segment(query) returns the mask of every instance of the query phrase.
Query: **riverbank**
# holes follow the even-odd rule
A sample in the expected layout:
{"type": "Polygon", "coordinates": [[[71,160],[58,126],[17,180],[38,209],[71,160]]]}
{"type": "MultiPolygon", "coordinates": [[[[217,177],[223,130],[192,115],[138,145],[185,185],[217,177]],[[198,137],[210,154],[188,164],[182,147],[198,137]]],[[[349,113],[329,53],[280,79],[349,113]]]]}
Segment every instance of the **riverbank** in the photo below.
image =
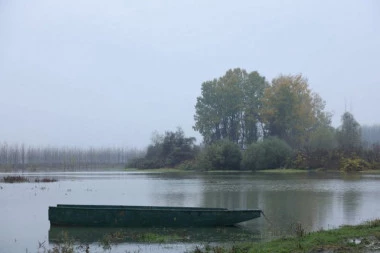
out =
{"type": "MultiPolygon", "coordinates": [[[[304,229],[301,225],[295,226],[293,236],[289,236],[267,242],[245,243],[239,243],[229,246],[212,246],[208,244],[200,246],[196,246],[186,253],[249,253],[286,253],[290,252],[295,253],[307,252],[312,253],[362,252],[380,252],[380,220],[373,220],[360,225],[350,226],[346,225],[336,229],[319,231],[310,233],[306,233],[304,229]]],[[[137,242],[141,242],[150,244],[161,243],[176,243],[186,241],[186,237],[177,234],[171,235],[159,234],[152,232],[140,234],[129,234],[124,231],[120,231],[104,236],[99,245],[105,250],[111,250],[112,247],[116,247],[118,243],[130,238],[137,242]]],[[[74,252],[74,244],[67,238],[67,234],[62,233],[61,238],[57,238],[59,242],[53,249],[61,249],[65,248],[70,250],[64,252],[74,252]]],[[[57,253],[62,251],[53,251],[57,253]]]]}
{"type": "Polygon", "coordinates": [[[351,172],[345,172],[338,170],[327,170],[322,168],[316,169],[289,169],[285,168],[271,169],[257,170],[253,171],[249,170],[213,170],[207,171],[187,170],[176,168],[166,168],[148,169],[126,168],[125,171],[130,172],[156,173],[263,173],[284,174],[307,173],[311,172],[330,173],[350,173],[373,174],[380,174],[380,170],[367,170],[351,172]]]}
{"type": "Polygon", "coordinates": [[[196,247],[191,253],[198,253],[221,252],[228,253],[241,252],[254,253],[277,252],[303,252],[318,253],[353,252],[380,252],[380,219],[378,219],[354,226],[347,225],[336,229],[319,231],[310,233],[306,233],[302,226],[297,226],[294,231],[295,236],[289,237],[285,237],[267,242],[236,244],[229,248],[217,246],[212,247],[207,245],[196,247]]]}
{"type": "Polygon", "coordinates": [[[277,169],[259,170],[255,171],[247,170],[213,170],[205,171],[189,170],[185,170],[177,168],[166,168],[148,169],[126,168],[125,171],[130,172],[136,172],[157,173],[181,173],[188,172],[195,173],[193,172],[206,173],[257,173],[305,173],[311,171],[320,171],[318,170],[295,169],[287,169],[281,168],[277,169]]]}

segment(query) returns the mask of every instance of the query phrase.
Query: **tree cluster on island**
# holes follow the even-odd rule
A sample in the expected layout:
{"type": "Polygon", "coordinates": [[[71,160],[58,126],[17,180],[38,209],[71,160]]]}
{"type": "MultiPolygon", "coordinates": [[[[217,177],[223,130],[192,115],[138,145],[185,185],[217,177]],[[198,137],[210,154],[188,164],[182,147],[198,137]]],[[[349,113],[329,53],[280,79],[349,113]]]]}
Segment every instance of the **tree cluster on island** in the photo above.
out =
{"type": "Polygon", "coordinates": [[[341,169],[347,171],[373,169],[380,169],[380,127],[376,126],[362,128],[350,112],[345,112],[342,116],[342,124],[337,128],[332,127],[331,122],[332,114],[325,110],[325,101],[316,93],[311,90],[307,79],[301,75],[280,75],[269,82],[256,71],[250,73],[243,69],[238,68],[228,70],[224,76],[202,83],[201,94],[197,99],[195,107],[196,111],[194,117],[195,122],[194,129],[202,135],[204,141],[200,146],[194,145],[196,139],[186,137],[180,128],[175,132],[168,131],[163,135],[153,140],[145,156],[130,162],[128,166],[147,169],[148,168],[177,167],[184,169],[207,170],[254,170],[284,168],[314,169],[318,168],[331,169],[341,169]]]}

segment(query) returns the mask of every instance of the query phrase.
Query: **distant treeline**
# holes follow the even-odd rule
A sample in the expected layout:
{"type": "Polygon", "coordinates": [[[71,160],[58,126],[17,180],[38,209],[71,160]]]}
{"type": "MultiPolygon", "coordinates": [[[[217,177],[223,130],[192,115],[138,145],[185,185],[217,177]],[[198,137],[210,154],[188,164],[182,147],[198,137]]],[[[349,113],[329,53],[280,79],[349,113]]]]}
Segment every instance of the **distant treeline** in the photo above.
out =
{"type": "Polygon", "coordinates": [[[39,170],[44,169],[49,170],[53,169],[58,170],[73,170],[88,169],[123,166],[130,160],[140,156],[144,155],[144,152],[136,149],[126,148],[94,148],[60,147],[35,147],[15,144],[11,145],[3,142],[0,146],[0,170],[5,171],[39,170]]]}
{"type": "Polygon", "coordinates": [[[374,126],[363,125],[361,128],[361,135],[362,139],[363,147],[368,148],[372,148],[374,144],[376,145],[380,145],[380,125],[372,125],[374,126]]]}

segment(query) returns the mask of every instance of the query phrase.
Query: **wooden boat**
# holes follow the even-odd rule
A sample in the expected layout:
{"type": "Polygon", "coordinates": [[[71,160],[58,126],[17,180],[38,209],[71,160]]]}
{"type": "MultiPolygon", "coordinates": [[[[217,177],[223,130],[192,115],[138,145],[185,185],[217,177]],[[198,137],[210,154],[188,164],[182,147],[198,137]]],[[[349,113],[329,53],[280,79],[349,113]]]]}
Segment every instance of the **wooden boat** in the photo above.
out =
{"type": "Polygon", "coordinates": [[[62,205],[60,204],[55,207],[49,207],[49,216],[50,224],[54,226],[88,226],[111,227],[201,227],[224,226],[231,226],[238,223],[260,217],[262,210],[230,210],[222,208],[175,207],[151,206],[125,206],[103,205],[62,205]]]}

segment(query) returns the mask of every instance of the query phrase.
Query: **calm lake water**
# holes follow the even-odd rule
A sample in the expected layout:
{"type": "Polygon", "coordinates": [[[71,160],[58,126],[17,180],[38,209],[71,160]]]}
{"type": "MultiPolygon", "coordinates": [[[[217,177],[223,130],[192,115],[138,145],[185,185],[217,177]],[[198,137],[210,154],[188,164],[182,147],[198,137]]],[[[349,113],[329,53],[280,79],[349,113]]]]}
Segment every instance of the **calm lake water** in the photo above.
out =
{"type": "MultiPolygon", "coordinates": [[[[53,177],[60,181],[52,183],[28,183],[6,184],[0,181],[0,253],[25,252],[38,252],[38,242],[50,246],[59,239],[60,229],[51,228],[48,219],[48,206],[60,204],[92,204],[181,206],[204,207],[223,207],[233,209],[262,209],[268,219],[262,217],[242,224],[236,228],[194,229],[152,229],[153,233],[180,235],[182,239],[178,242],[153,244],[125,241],[113,246],[111,252],[184,252],[204,243],[227,243],[245,240],[264,240],[290,233],[295,223],[301,223],[307,231],[335,228],[343,224],[356,224],[380,217],[380,175],[354,175],[315,173],[283,174],[245,173],[224,173],[196,174],[187,173],[169,174],[155,174],[124,172],[79,172],[75,173],[32,173],[23,175],[31,178],[40,177],[53,177]]],[[[69,235],[90,244],[94,252],[103,252],[98,242],[102,237],[103,232],[112,231],[105,229],[68,229],[69,235]]],[[[137,230],[125,230],[132,234],[141,232],[137,230]]],[[[10,174],[0,174],[1,178],[10,174]]]]}

